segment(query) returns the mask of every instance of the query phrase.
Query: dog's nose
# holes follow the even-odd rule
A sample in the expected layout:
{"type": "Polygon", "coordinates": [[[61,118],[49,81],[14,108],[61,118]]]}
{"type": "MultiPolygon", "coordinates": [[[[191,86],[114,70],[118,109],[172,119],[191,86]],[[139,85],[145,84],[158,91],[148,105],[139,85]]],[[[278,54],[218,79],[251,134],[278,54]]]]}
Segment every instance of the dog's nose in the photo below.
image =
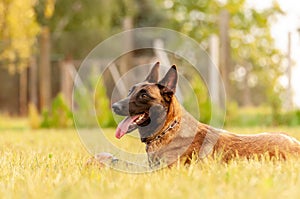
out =
{"type": "Polygon", "coordinates": [[[119,113],[120,112],[122,108],[120,104],[118,103],[114,103],[112,106],[112,108],[115,113],[119,113]]]}
{"type": "Polygon", "coordinates": [[[125,99],[114,103],[113,105],[112,103],[112,109],[116,114],[124,116],[128,116],[129,115],[128,111],[129,107],[128,103],[128,99],[125,99]]]}

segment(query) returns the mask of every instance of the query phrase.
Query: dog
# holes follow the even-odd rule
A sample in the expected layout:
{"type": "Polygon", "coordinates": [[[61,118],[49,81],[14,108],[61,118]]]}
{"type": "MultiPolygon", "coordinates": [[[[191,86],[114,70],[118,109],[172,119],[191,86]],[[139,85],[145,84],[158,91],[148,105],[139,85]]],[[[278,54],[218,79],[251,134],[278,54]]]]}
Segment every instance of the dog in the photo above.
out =
{"type": "Polygon", "coordinates": [[[127,117],[120,122],[117,128],[115,135],[118,139],[138,128],[141,141],[146,144],[146,150],[150,166],[163,163],[169,166],[173,165],[179,161],[185,164],[190,164],[193,156],[202,159],[209,157],[220,157],[221,161],[227,163],[231,160],[238,157],[247,159],[267,157],[279,159],[285,159],[291,156],[299,157],[300,151],[300,142],[294,138],[283,133],[265,133],[249,135],[242,135],[236,134],[209,126],[198,121],[181,106],[175,95],[178,78],[178,73],[175,65],[172,66],[161,80],[159,80],[159,61],[153,67],[143,82],[133,85],[130,90],[127,97],[117,102],[113,103],[112,109],[116,114],[127,117]]]}

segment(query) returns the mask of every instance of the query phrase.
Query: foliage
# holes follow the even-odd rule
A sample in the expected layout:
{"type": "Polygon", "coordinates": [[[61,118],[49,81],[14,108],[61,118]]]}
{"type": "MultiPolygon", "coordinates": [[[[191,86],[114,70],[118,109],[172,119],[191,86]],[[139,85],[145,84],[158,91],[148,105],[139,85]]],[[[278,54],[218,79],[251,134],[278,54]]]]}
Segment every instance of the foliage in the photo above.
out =
{"type": "Polygon", "coordinates": [[[2,0],[0,3],[0,61],[1,65],[5,66],[7,70],[11,73],[19,72],[28,66],[29,61],[31,57],[35,52],[34,47],[36,41],[36,37],[39,32],[39,26],[35,18],[35,14],[33,8],[32,8],[36,0],[2,0]]]}
{"type": "Polygon", "coordinates": [[[207,90],[201,79],[197,76],[193,76],[191,80],[191,85],[194,93],[191,93],[191,95],[187,96],[184,101],[183,104],[187,111],[189,112],[196,117],[197,117],[197,114],[195,108],[190,105],[194,104],[190,101],[194,100],[194,95],[196,95],[197,102],[198,104],[200,119],[201,122],[205,123],[209,123],[211,119],[211,102],[209,99],[208,91],[207,90]]]}
{"type": "Polygon", "coordinates": [[[280,85],[279,80],[287,66],[284,54],[277,49],[274,44],[274,40],[271,36],[270,28],[277,16],[283,13],[279,6],[276,2],[269,8],[262,10],[257,10],[247,7],[245,0],[230,0],[226,1],[210,0],[204,0],[186,1],[176,0],[174,1],[165,0],[157,2],[163,4],[169,19],[167,23],[169,27],[185,33],[194,38],[208,49],[208,37],[212,34],[218,34],[219,13],[224,9],[228,11],[230,15],[229,33],[232,59],[232,68],[228,68],[231,82],[230,89],[232,95],[230,99],[238,102],[239,105],[255,105],[270,104],[274,110],[274,117],[277,117],[281,104],[281,94],[283,90],[280,85]]]}
{"type": "Polygon", "coordinates": [[[168,0],[157,0],[158,3],[162,5],[165,9],[166,14],[168,19],[164,25],[171,28],[188,35],[205,45],[205,41],[211,34],[216,33],[218,29],[216,25],[219,12],[220,12],[221,6],[220,2],[217,0],[204,0],[186,1],[176,0],[172,1],[168,0]]]}
{"type": "Polygon", "coordinates": [[[112,114],[112,112],[110,108],[110,101],[107,95],[104,83],[102,78],[100,78],[96,87],[95,96],[95,109],[97,116],[98,121],[100,126],[103,128],[111,127],[115,127],[116,124],[112,114]]]}
{"type": "Polygon", "coordinates": [[[134,26],[137,27],[153,27],[162,26],[165,21],[166,21],[166,17],[165,13],[161,8],[161,6],[159,6],[153,3],[153,0],[135,0],[135,4],[137,5],[136,11],[134,17],[134,26]]]}
{"type": "Polygon", "coordinates": [[[94,46],[114,32],[115,24],[119,19],[119,15],[117,14],[120,10],[117,0],[110,1],[100,0],[76,1],[68,0],[66,1],[56,1],[55,5],[55,9],[49,25],[53,36],[51,41],[54,45],[53,52],[55,54],[66,56],[72,56],[73,58],[80,59],[86,56],[87,54],[94,46]]]}
{"type": "Polygon", "coordinates": [[[92,74],[98,74],[91,70],[90,81],[91,88],[95,88],[95,91],[90,99],[94,99],[94,108],[98,122],[101,127],[101,128],[114,127],[115,127],[116,124],[112,114],[112,112],[110,108],[110,100],[107,96],[106,88],[105,83],[103,78],[101,76],[100,78],[92,74]]]}
{"type": "Polygon", "coordinates": [[[44,128],[63,128],[72,127],[73,125],[73,115],[70,109],[66,103],[61,93],[53,100],[52,104],[51,111],[45,110],[42,112],[42,118],[41,127],[44,128]]]}
{"type": "Polygon", "coordinates": [[[300,110],[285,111],[279,111],[274,119],[274,111],[271,107],[267,106],[253,107],[240,107],[235,103],[231,102],[227,106],[228,111],[226,116],[225,125],[228,126],[250,127],[259,126],[277,126],[281,125],[288,126],[300,126],[300,110]]]}
{"type": "Polygon", "coordinates": [[[75,90],[74,97],[74,101],[76,108],[74,111],[74,114],[81,117],[76,119],[76,126],[81,128],[86,127],[84,128],[98,127],[95,125],[100,125],[101,128],[110,127],[115,127],[116,124],[110,109],[110,101],[107,96],[105,84],[103,79],[96,76],[94,71],[90,71],[89,81],[89,88],[93,90],[94,92],[89,91],[78,88],[75,90]],[[97,121],[95,121],[95,113],[96,117],[97,121]]]}
{"type": "MultiPolygon", "coordinates": [[[[287,123],[288,119],[283,119],[281,115],[281,101],[284,90],[279,81],[287,67],[285,56],[274,46],[274,42],[270,32],[270,26],[275,21],[277,16],[283,13],[276,1],[270,8],[259,10],[247,7],[245,0],[229,0],[225,1],[213,0],[195,0],[191,1],[173,0],[134,0],[130,1],[126,0],[93,0],[81,1],[65,0],[61,1],[49,0],[1,0],[0,5],[0,64],[6,66],[10,72],[20,71],[26,67],[31,56],[36,54],[34,44],[41,27],[48,27],[51,32],[51,44],[52,48],[51,58],[71,57],[77,59],[81,59],[98,43],[113,34],[122,31],[123,20],[128,17],[132,18],[134,27],[155,26],[161,26],[171,28],[186,34],[200,42],[204,47],[208,49],[208,36],[219,33],[219,13],[226,8],[230,15],[230,27],[229,31],[232,60],[232,68],[229,68],[231,100],[236,101],[239,105],[270,106],[271,115],[265,118],[267,123],[278,124],[287,123]]],[[[97,99],[104,99],[96,103],[99,119],[105,127],[114,125],[111,114],[108,108],[109,104],[105,95],[106,90],[100,90],[95,93],[97,99]]],[[[211,105],[208,100],[204,100],[206,95],[205,89],[195,83],[194,87],[200,104],[201,121],[205,122],[209,121],[211,105]]],[[[45,111],[43,125],[47,126],[53,122],[57,124],[61,122],[50,112],[45,111]]],[[[289,118],[294,113],[290,113],[285,116],[289,118]]],[[[103,87],[98,89],[106,89],[103,87]]],[[[89,102],[81,102],[84,104],[89,102]]]]}
{"type": "Polygon", "coordinates": [[[151,0],[135,0],[131,1],[123,0],[113,0],[109,1],[105,0],[96,0],[78,1],[66,0],[62,1],[42,0],[35,6],[35,11],[37,15],[38,22],[43,26],[48,26],[50,29],[52,37],[52,54],[61,58],[61,57],[68,56],[77,59],[83,59],[93,47],[106,38],[113,34],[121,31],[123,27],[123,22],[124,18],[128,17],[132,18],[134,27],[149,26],[157,26],[162,18],[163,12],[158,12],[158,6],[154,5],[151,0]],[[48,9],[52,15],[46,15],[48,9]]]}
{"type": "Polygon", "coordinates": [[[227,109],[228,111],[226,116],[225,125],[228,126],[250,127],[259,126],[270,126],[273,124],[273,120],[272,116],[271,109],[267,107],[242,107],[244,108],[238,107],[238,105],[237,104],[232,102],[228,104],[227,109]]]}
{"type": "Polygon", "coordinates": [[[231,37],[232,54],[234,62],[234,66],[231,79],[233,83],[232,86],[232,90],[235,95],[235,99],[242,105],[261,105],[264,103],[270,105],[272,112],[273,124],[278,121],[279,114],[281,107],[281,98],[284,91],[279,81],[287,67],[284,54],[278,50],[275,46],[274,40],[271,36],[270,29],[271,24],[275,19],[278,14],[283,14],[278,4],[274,3],[272,7],[261,11],[258,11],[254,9],[245,9],[243,6],[237,10],[228,10],[235,16],[232,16],[231,25],[233,28],[230,33],[231,37]]]}
{"type": "Polygon", "coordinates": [[[55,8],[55,0],[40,0],[35,4],[34,8],[37,18],[38,23],[42,26],[48,26],[50,22],[54,12],[55,8]]]}
{"type": "MultiPolygon", "coordinates": [[[[85,167],[85,164],[91,155],[85,149],[73,130],[40,130],[20,131],[8,130],[1,133],[0,145],[1,165],[0,198],[25,198],[38,199],[43,198],[47,199],[70,198],[106,198],[190,198],[233,198],[267,198],[298,198],[300,191],[300,163],[297,159],[279,162],[267,161],[260,162],[253,160],[249,161],[243,160],[234,161],[228,164],[222,164],[217,161],[203,161],[193,164],[189,167],[180,166],[151,173],[146,173],[138,175],[132,175],[107,168],[100,169],[96,166],[85,167]]],[[[292,132],[299,139],[299,128],[282,128],[262,129],[244,128],[233,130],[239,133],[250,133],[267,131],[292,132]]],[[[143,146],[138,139],[130,139],[125,136],[120,143],[125,148],[145,150],[143,146]]],[[[114,133],[110,130],[105,130],[106,136],[114,137],[114,133]]]]}
{"type": "Polygon", "coordinates": [[[76,108],[73,111],[75,123],[75,126],[78,128],[86,128],[95,127],[94,117],[94,109],[92,101],[93,97],[88,95],[90,95],[90,92],[83,90],[76,89],[73,94],[74,98],[73,97],[74,102],[73,102],[76,108]],[[77,115],[81,117],[77,119],[77,115]]]}
{"type": "Polygon", "coordinates": [[[280,114],[279,117],[279,119],[277,124],[279,125],[296,126],[300,126],[300,110],[291,110],[293,111],[288,111],[280,114]]]}

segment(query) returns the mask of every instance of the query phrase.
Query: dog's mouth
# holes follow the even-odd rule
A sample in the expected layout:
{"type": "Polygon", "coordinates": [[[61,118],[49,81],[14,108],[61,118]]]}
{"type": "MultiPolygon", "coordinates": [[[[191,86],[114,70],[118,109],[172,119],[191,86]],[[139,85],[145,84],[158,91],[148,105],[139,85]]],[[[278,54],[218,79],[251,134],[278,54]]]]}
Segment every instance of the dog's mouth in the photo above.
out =
{"type": "Polygon", "coordinates": [[[132,116],[128,116],[118,124],[118,125],[115,136],[119,139],[124,136],[124,135],[133,131],[139,127],[137,126],[144,126],[148,124],[149,122],[149,114],[145,112],[140,114],[132,116]]]}

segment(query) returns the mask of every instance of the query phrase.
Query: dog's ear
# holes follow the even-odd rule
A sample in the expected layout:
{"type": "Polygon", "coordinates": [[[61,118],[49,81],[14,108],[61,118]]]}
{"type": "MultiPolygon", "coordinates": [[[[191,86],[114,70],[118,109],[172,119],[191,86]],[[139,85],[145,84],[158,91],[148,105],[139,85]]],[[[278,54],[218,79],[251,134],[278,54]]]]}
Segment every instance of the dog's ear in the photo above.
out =
{"type": "Polygon", "coordinates": [[[150,83],[156,83],[158,82],[159,74],[159,70],[160,62],[156,62],[156,63],[152,68],[148,75],[147,76],[145,80],[146,81],[150,83]]]}
{"type": "Polygon", "coordinates": [[[176,91],[176,87],[178,78],[177,70],[175,65],[173,65],[169,70],[164,77],[158,84],[158,86],[161,90],[163,94],[174,95],[176,91]]]}

